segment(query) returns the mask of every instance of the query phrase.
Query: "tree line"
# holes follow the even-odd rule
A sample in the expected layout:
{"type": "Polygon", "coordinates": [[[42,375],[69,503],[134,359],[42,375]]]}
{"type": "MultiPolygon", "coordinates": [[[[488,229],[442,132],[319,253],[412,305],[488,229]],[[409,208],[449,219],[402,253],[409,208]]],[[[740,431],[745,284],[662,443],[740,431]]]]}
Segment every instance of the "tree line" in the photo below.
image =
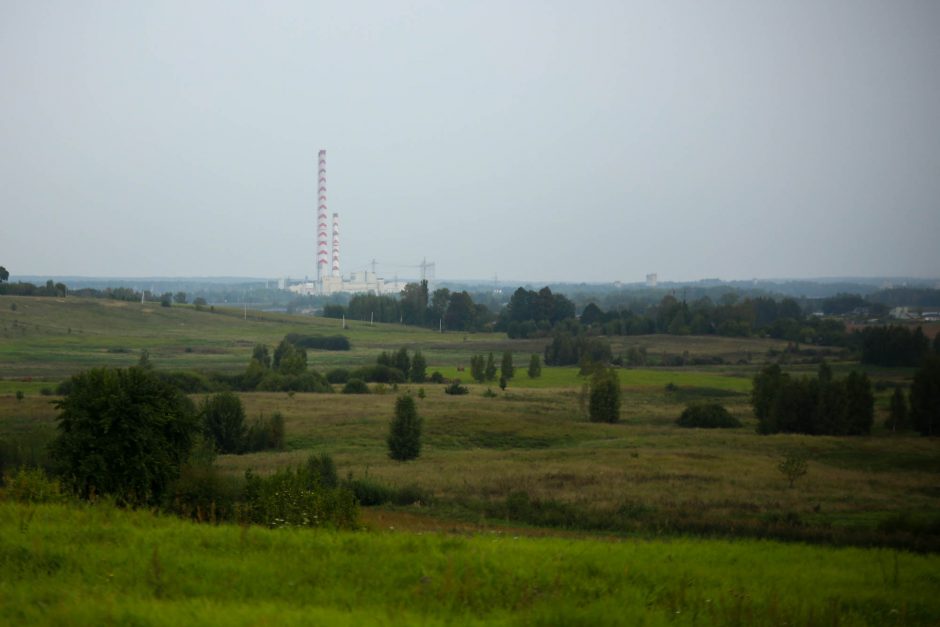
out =
{"type": "Polygon", "coordinates": [[[866,435],[870,433],[874,418],[874,397],[870,380],[867,375],[853,370],[844,379],[835,379],[830,367],[823,361],[816,377],[796,377],[782,371],[779,365],[775,364],[766,367],[754,378],[751,399],[751,404],[758,422],[758,432],[763,434],[780,433],[800,433],[816,435],[866,435]]]}
{"type": "Polygon", "coordinates": [[[467,291],[451,291],[447,288],[440,288],[430,294],[427,281],[406,284],[399,297],[388,295],[364,294],[354,295],[346,306],[339,304],[324,305],[324,317],[402,324],[454,331],[482,331],[491,327],[494,316],[487,306],[476,303],[467,291]]]}
{"type": "Polygon", "coordinates": [[[896,325],[869,326],[855,332],[854,339],[860,348],[862,362],[886,367],[903,366],[913,367],[917,366],[932,353],[940,355],[940,334],[935,335],[932,344],[920,326],[913,329],[908,326],[896,325]]]}

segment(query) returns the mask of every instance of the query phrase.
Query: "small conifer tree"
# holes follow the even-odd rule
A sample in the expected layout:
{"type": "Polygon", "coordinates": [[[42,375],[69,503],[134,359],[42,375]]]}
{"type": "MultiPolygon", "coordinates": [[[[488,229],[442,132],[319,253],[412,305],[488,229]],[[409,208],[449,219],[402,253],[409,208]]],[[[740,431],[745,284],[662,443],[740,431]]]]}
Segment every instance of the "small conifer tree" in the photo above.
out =
{"type": "Polygon", "coordinates": [[[492,381],[496,379],[497,368],[496,366],[494,357],[492,352],[490,352],[487,358],[485,368],[485,380],[492,381]]]}
{"type": "Polygon", "coordinates": [[[397,398],[395,409],[395,415],[391,423],[388,439],[389,456],[393,459],[400,461],[405,461],[417,458],[420,454],[422,421],[418,414],[414,400],[410,395],[403,395],[397,398]]]}
{"type": "Polygon", "coordinates": [[[528,374],[529,378],[536,378],[540,377],[541,373],[541,363],[540,358],[538,354],[531,354],[530,361],[528,369],[528,374]]]}
{"type": "Polygon", "coordinates": [[[895,386],[894,392],[890,401],[890,415],[886,425],[894,432],[907,426],[908,410],[908,404],[901,386],[895,386]]]}
{"type": "Polygon", "coordinates": [[[513,360],[511,351],[505,351],[502,356],[501,369],[501,375],[507,379],[512,379],[514,375],[514,371],[513,360]]]}

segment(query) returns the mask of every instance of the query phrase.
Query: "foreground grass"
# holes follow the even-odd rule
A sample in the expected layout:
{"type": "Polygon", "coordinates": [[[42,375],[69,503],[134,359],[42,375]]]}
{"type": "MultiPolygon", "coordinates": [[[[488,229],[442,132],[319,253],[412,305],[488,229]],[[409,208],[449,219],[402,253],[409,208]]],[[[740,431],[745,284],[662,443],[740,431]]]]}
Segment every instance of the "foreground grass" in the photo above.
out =
{"type": "Polygon", "coordinates": [[[7,624],[311,624],[350,625],[375,624],[758,625],[930,625],[940,619],[940,558],[885,550],[840,549],[768,542],[687,540],[625,541],[513,537],[495,534],[469,537],[368,532],[339,532],[228,526],[201,526],[144,512],[124,512],[107,506],[31,505],[0,503],[0,622],[7,624]]]}

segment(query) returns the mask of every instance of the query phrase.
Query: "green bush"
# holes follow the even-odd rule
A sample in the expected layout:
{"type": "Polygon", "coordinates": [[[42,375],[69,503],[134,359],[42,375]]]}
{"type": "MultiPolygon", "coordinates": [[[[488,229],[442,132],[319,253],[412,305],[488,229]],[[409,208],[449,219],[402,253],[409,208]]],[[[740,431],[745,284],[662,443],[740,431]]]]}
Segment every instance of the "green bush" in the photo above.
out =
{"type": "Polygon", "coordinates": [[[444,389],[445,393],[449,395],[465,395],[469,393],[469,389],[465,386],[462,386],[459,379],[455,379],[451,384],[444,389]]]}
{"type": "Polygon", "coordinates": [[[266,420],[262,414],[247,430],[245,451],[284,450],[284,417],[280,411],[276,411],[266,420]]]}
{"type": "Polygon", "coordinates": [[[339,368],[330,369],[326,374],[326,380],[331,384],[345,384],[349,379],[349,372],[347,369],[339,368]]]}
{"type": "Polygon", "coordinates": [[[11,475],[4,477],[2,499],[26,503],[51,503],[64,501],[66,497],[62,490],[59,481],[46,475],[42,469],[36,468],[31,469],[21,468],[11,475]]]}
{"type": "Polygon", "coordinates": [[[589,398],[589,416],[591,421],[614,423],[619,421],[621,398],[620,381],[615,369],[599,369],[593,375],[590,387],[589,398]]]}
{"type": "Polygon", "coordinates": [[[342,390],[342,394],[369,394],[370,390],[365,381],[354,377],[347,382],[342,390]]]}
{"type": "Polygon", "coordinates": [[[429,378],[430,383],[438,383],[436,384],[444,383],[444,379],[443,374],[438,371],[434,371],[429,378]]]}
{"type": "Polygon", "coordinates": [[[334,351],[347,351],[351,349],[351,345],[347,337],[340,335],[328,336],[310,335],[306,335],[295,333],[290,333],[285,336],[285,340],[297,347],[307,349],[314,349],[334,351]]]}
{"type": "Polygon", "coordinates": [[[316,478],[317,483],[326,488],[335,488],[339,486],[339,481],[334,461],[329,455],[324,453],[318,456],[312,455],[308,458],[307,465],[307,469],[311,476],[316,478]]]}
{"type": "Polygon", "coordinates": [[[332,388],[323,376],[317,372],[308,370],[301,374],[287,375],[281,373],[273,372],[266,374],[256,388],[261,391],[307,392],[326,393],[333,392],[332,388]]]}
{"type": "Polygon", "coordinates": [[[741,422],[729,413],[725,407],[717,403],[697,403],[688,405],[684,410],[676,422],[680,427],[693,428],[737,428],[742,426],[741,422]]]}
{"type": "Polygon", "coordinates": [[[262,524],[272,528],[298,526],[352,529],[358,527],[358,511],[355,495],[345,488],[326,489],[320,482],[320,477],[313,474],[308,467],[282,469],[270,477],[263,478],[254,475],[249,471],[246,475],[243,510],[242,514],[246,522],[262,524]]]}
{"type": "Polygon", "coordinates": [[[380,505],[390,503],[401,506],[405,506],[420,502],[429,503],[431,499],[429,494],[415,485],[411,485],[396,489],[376,482],[369,479],[350,479],[343,482],[343,486],[353,492],[358,503],[364,507],[380,505]]]}
{"type": "Polygon", "coordinates": [[[344,482],[344,486],[353,493],[358,503],[362,506],[374,506],[386,503],[391,502],[393,494],[392,489],[388,487],[366,479],[351,479],[344,482]]]}
{"type": "Polygon", "coordinates": [[[217,385],[204,375],[193,371],[156,371],[155,375],[165,382],[178,388],[185,393],[192,394],[219,391],[219,386],[217,385]]]}
{"type": "Polygon", "coordinates": [[[392,384],[395,383],[404,383],[406,379],[404,373],[397,368],[381,364],[375,364],[375,365],[363,367],[352,370],[349,374],[349,379],[356,378],[367,382],[384,383],[392,384]]]}
{"type": "Polygon", "coordinates": [[[245,449],[247,444],[248,430],[245,424],[245,412],[240,398],[231,392],[224,392],[206,398],[201,406],[200,415],[202,422],[203,432],[208,441],[212,442],[219,453],[226,454],[235,454],[242,453],[245,449]]]}
{"type": "Polygon", "coordinates": [[[430,497],[427,492],[415,485],[407,485],[393,491],[391,500],[395,505],[404,506],[411,505],[415,503],[430,503],[430,497]]]}
{"type": "MultiPolygon", "coordinates": [[[[215,523],[236,520],[239,508],[239,502],[243,486],[239,479],[223,475],[211,462],[211,457],[195,456],[182,466],[179,479],[175,482],[169,495],[167,509],[179,516],[201,522],[215,523]]],[[[211,454],[211,444],[205,443],[211,454]]]]}

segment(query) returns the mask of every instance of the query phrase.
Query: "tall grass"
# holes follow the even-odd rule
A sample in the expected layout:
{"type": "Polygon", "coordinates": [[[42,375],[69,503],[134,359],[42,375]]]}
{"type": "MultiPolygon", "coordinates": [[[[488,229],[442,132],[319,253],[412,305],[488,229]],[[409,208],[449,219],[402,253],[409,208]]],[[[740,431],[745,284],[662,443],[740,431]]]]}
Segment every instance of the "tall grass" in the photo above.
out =
{"type": "Polygon", "coordinates": [[[355,624],[738,625],[933,625],[940,617],[940,598],[936,593],[940,558],[883,550],[839,549],[755,541],[623,541],[520,538],[496,534],[469,537],[197,525],[148,513],[120,511],[107,506],[26,505],[0,502],[0,622],[7,624],[355,624]]]}

